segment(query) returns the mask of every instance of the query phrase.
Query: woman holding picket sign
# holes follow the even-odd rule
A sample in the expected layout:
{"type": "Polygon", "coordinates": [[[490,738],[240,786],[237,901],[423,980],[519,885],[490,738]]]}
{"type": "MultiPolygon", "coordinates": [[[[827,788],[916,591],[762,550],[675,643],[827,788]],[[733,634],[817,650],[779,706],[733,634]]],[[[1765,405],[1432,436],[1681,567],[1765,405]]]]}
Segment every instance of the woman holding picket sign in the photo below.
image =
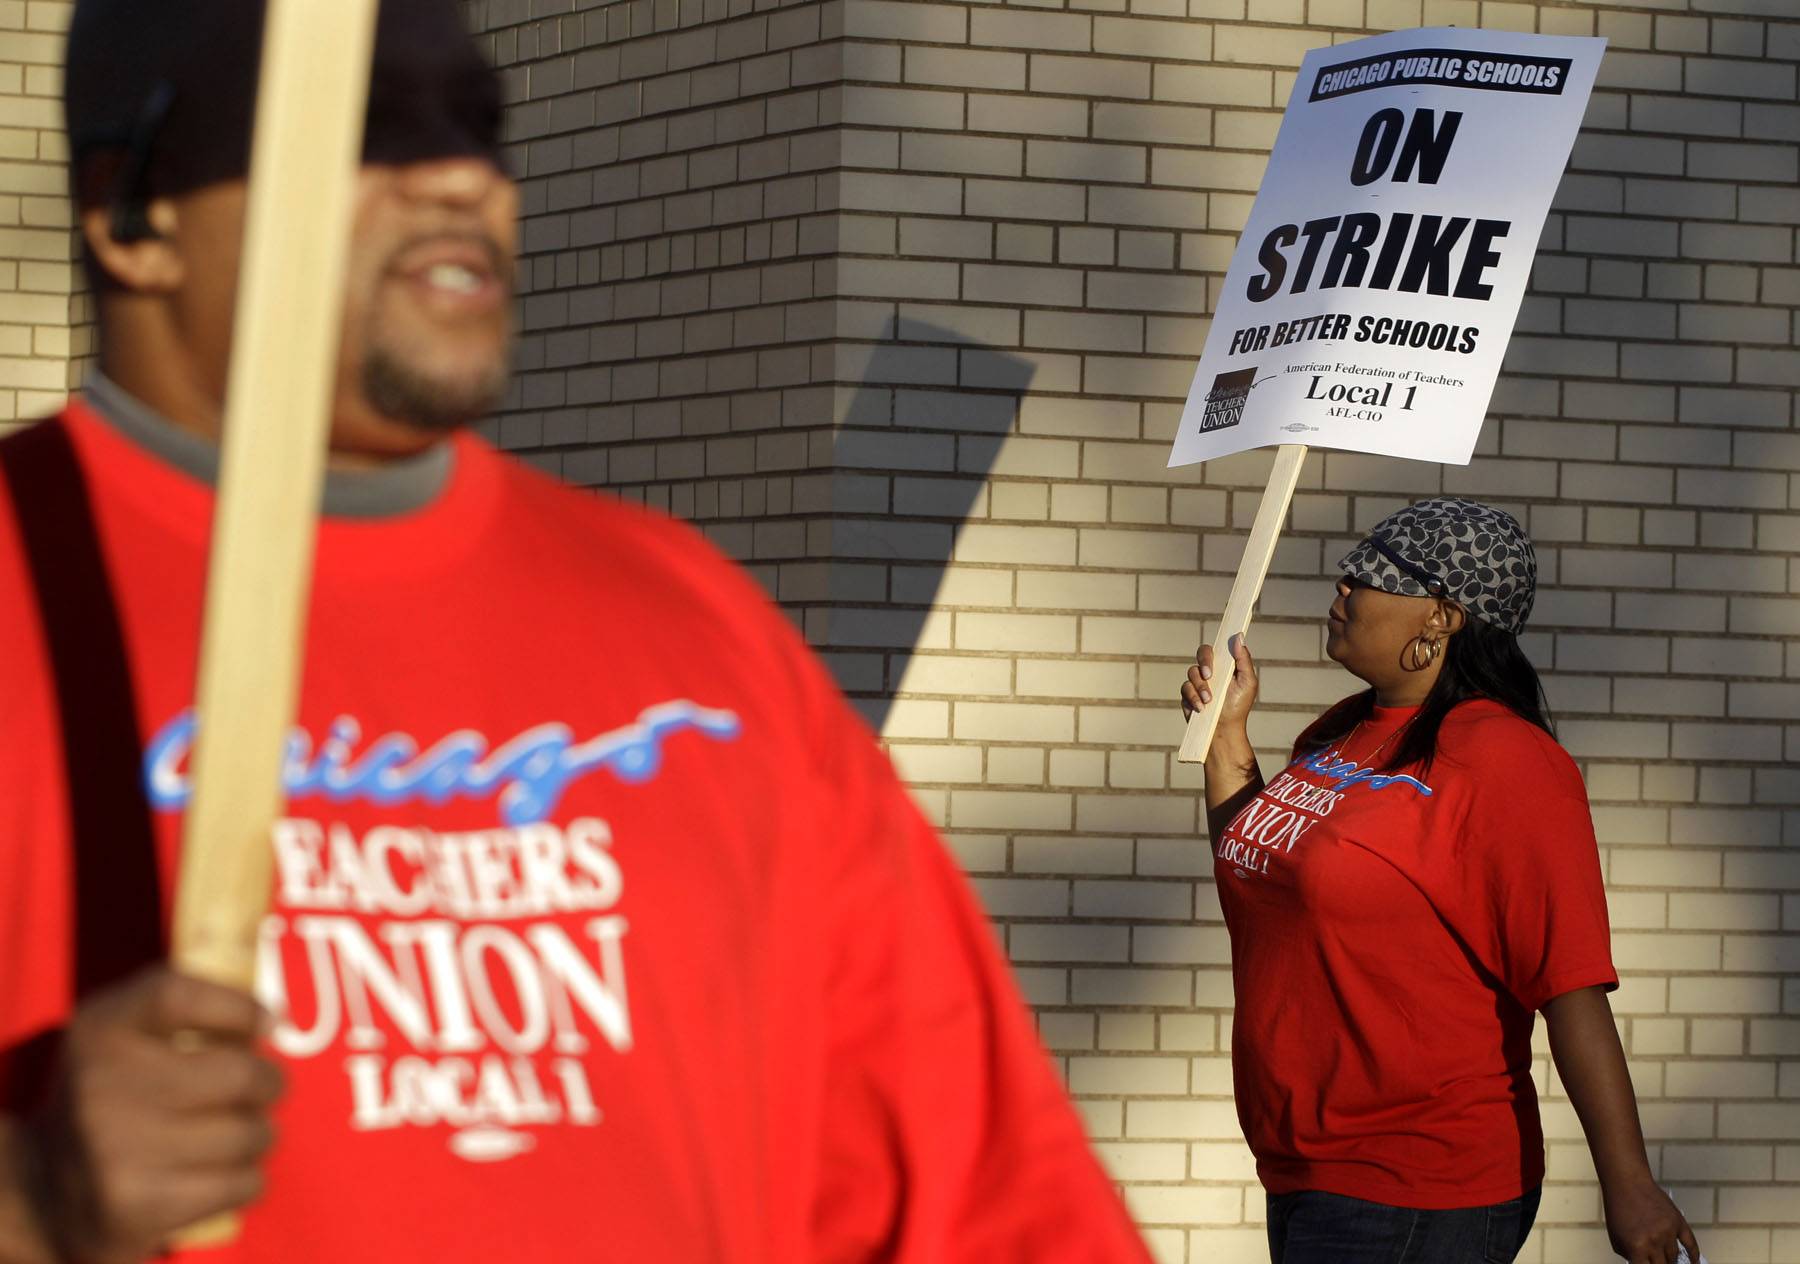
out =
{"type": "MultiPolygon", "coordinates": [[[[1506,1264],[1525,1242],[1537,1209],[1545,1161],[1531,1068],[1534,1013],[1543,1010],[1556,1067],[1589,1139],[1613,1247],[1632,1264],[1670,1264],[1700,1255],[1692,1230],[1650,1173],[1628,1073],[1605,993],[1616,986],[1597,848],[1580,772],[1551,734],[1537,676],[1516,641],[1535,598],[1533,548],[1514,518],[1486,506],[1445,497],[1399,510],[1343,559],[1327,626],[1326,653],[1370,686],[1329,709],[1297,739],[1289,766],[1265,784],[1245,729],[1259,687],[1254,661],[1241,640],[1206,769],[1206,800],[1218,888],[1231,938],[1236,1002],[1233,1055],[1238,1112],[1268,1195],[1268,1230],[1274,1264],[1506,1264]]],[[[1181,692],[1188,710],[1212,700],[1211,648],[1203,648],[1181,692]]]]}

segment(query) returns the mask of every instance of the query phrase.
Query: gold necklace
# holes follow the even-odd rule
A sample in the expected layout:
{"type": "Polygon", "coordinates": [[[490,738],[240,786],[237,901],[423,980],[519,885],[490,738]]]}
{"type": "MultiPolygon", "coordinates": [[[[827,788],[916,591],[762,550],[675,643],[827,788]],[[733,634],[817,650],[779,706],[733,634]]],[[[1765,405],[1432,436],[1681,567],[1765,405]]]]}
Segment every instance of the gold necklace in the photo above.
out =
{"type": "MultiPolygon", "coordinates": [[[[1417,716],[1416,711],[1414,716],[1410,717],[1379,743],[1366,758],[1366,762],[1361,760],[1355,761],[1356,766],[1372,768],[1376,759],[1388,743],[1408,728],[1417,716]]],[[[1336,753],[1340,759],[1349,760],[1347,748],[1366,722],[1366,716],[1355,725],[1349,735],[1338,747],[1336,753]]]]}

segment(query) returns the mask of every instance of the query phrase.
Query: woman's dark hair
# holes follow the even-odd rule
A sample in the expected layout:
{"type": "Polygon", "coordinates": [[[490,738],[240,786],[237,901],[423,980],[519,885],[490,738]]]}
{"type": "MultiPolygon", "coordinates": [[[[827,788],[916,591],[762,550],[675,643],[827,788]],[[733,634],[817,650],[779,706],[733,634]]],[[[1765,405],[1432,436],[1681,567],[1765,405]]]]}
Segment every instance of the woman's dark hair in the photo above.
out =
{"type": "MultiPolygon", "coordinates": [[[[1379,771],[1390,772],[1416,765],[1427,774],[1437,752],[1437,737],[1443,721],[1458,704],[1483,697],[1505,706],[1521,718],[1554,735],[1548,707],[1537,672],[1521,650],[1514,635],[1480,619],[1468,617],[1462,629],[1444,642],[1444,666],[1415,718],[1407,726],[1397,747],[1387,756],[1379,771]]],[[[1346,737],[1374,712],[1375,691],[1371,688],[1336,705],[1311,726],[1299,741],[1303,748],[1323,748],[1346,737]]]]}

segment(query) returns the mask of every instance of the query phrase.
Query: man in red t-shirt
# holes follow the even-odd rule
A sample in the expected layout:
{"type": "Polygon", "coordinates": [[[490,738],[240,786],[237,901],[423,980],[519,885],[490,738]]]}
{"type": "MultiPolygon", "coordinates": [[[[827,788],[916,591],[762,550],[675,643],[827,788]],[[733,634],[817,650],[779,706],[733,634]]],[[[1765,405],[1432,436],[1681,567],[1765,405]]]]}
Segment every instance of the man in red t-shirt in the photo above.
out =
{"type": "Polygon", "coordinates": [[[184,1225],[222,1209],[245,1209],[239,1241],[204,1258],[237,1261],[1143,1261],[1144,1249],[1092,1155],[961,875],[821,668],[752,584],[683,525],[562,487],[495,454],[463,428],[493,405],[504,380],[517,193],[497,162],[498,94],[447,0],[387,0],[379,30],[300,705],[284,768],[288,815],[273,828],[274,902],[261,934],[257,1004],[155,964],[189,785],[195,657],[239,234],[260,6],[245,0],[82,0],[74,14],[67,92],[83,232],[99,297],[100,370],[78,403],[0,449],[0,732],[0,1260],[141,1261],[184,1225]],[[77,537],[91,541],[95,583],[68,605],[77,537]],[[99,781],[105,740],[126,731],[126,776],[99,781]],[[93,635],[101,652],[70,654],[70,628],[93,635]]]}

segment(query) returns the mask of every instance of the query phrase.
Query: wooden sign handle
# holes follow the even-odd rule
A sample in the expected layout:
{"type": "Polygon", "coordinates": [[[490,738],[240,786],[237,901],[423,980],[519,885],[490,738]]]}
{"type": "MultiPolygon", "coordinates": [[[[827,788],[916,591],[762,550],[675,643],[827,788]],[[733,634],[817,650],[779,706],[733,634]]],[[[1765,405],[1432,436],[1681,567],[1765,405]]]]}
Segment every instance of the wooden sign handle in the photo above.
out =
{"type": "Polygon", "coordinates": [[[1203,763],[1211,746],[1231,677],[1231,638],[1246,633],[1268,572],[1308,448],[1298,444],[1279,446],[1228,601],[1213,643],[1213,702],[1190,715],[1177,759],[1185,763],[1203,763]]]}
{"type": "MultiPolygon", "coordinates": [[[[284,746],[296,710],[304,621],[333,396],[343,292],[378,0],[268,0],[240,274],[197,684],[198,729],[191,769],[192,795],[186,808],[173,928],[173,964],[184,972],[250,991],[254,980],[257,937],[271,888],[270,830],[282,810],[284,746]]],[[[236,1236],[235,1217],[222,1217],[186,1232],[182,1246],[217,1244],[236,1236]]]]}

